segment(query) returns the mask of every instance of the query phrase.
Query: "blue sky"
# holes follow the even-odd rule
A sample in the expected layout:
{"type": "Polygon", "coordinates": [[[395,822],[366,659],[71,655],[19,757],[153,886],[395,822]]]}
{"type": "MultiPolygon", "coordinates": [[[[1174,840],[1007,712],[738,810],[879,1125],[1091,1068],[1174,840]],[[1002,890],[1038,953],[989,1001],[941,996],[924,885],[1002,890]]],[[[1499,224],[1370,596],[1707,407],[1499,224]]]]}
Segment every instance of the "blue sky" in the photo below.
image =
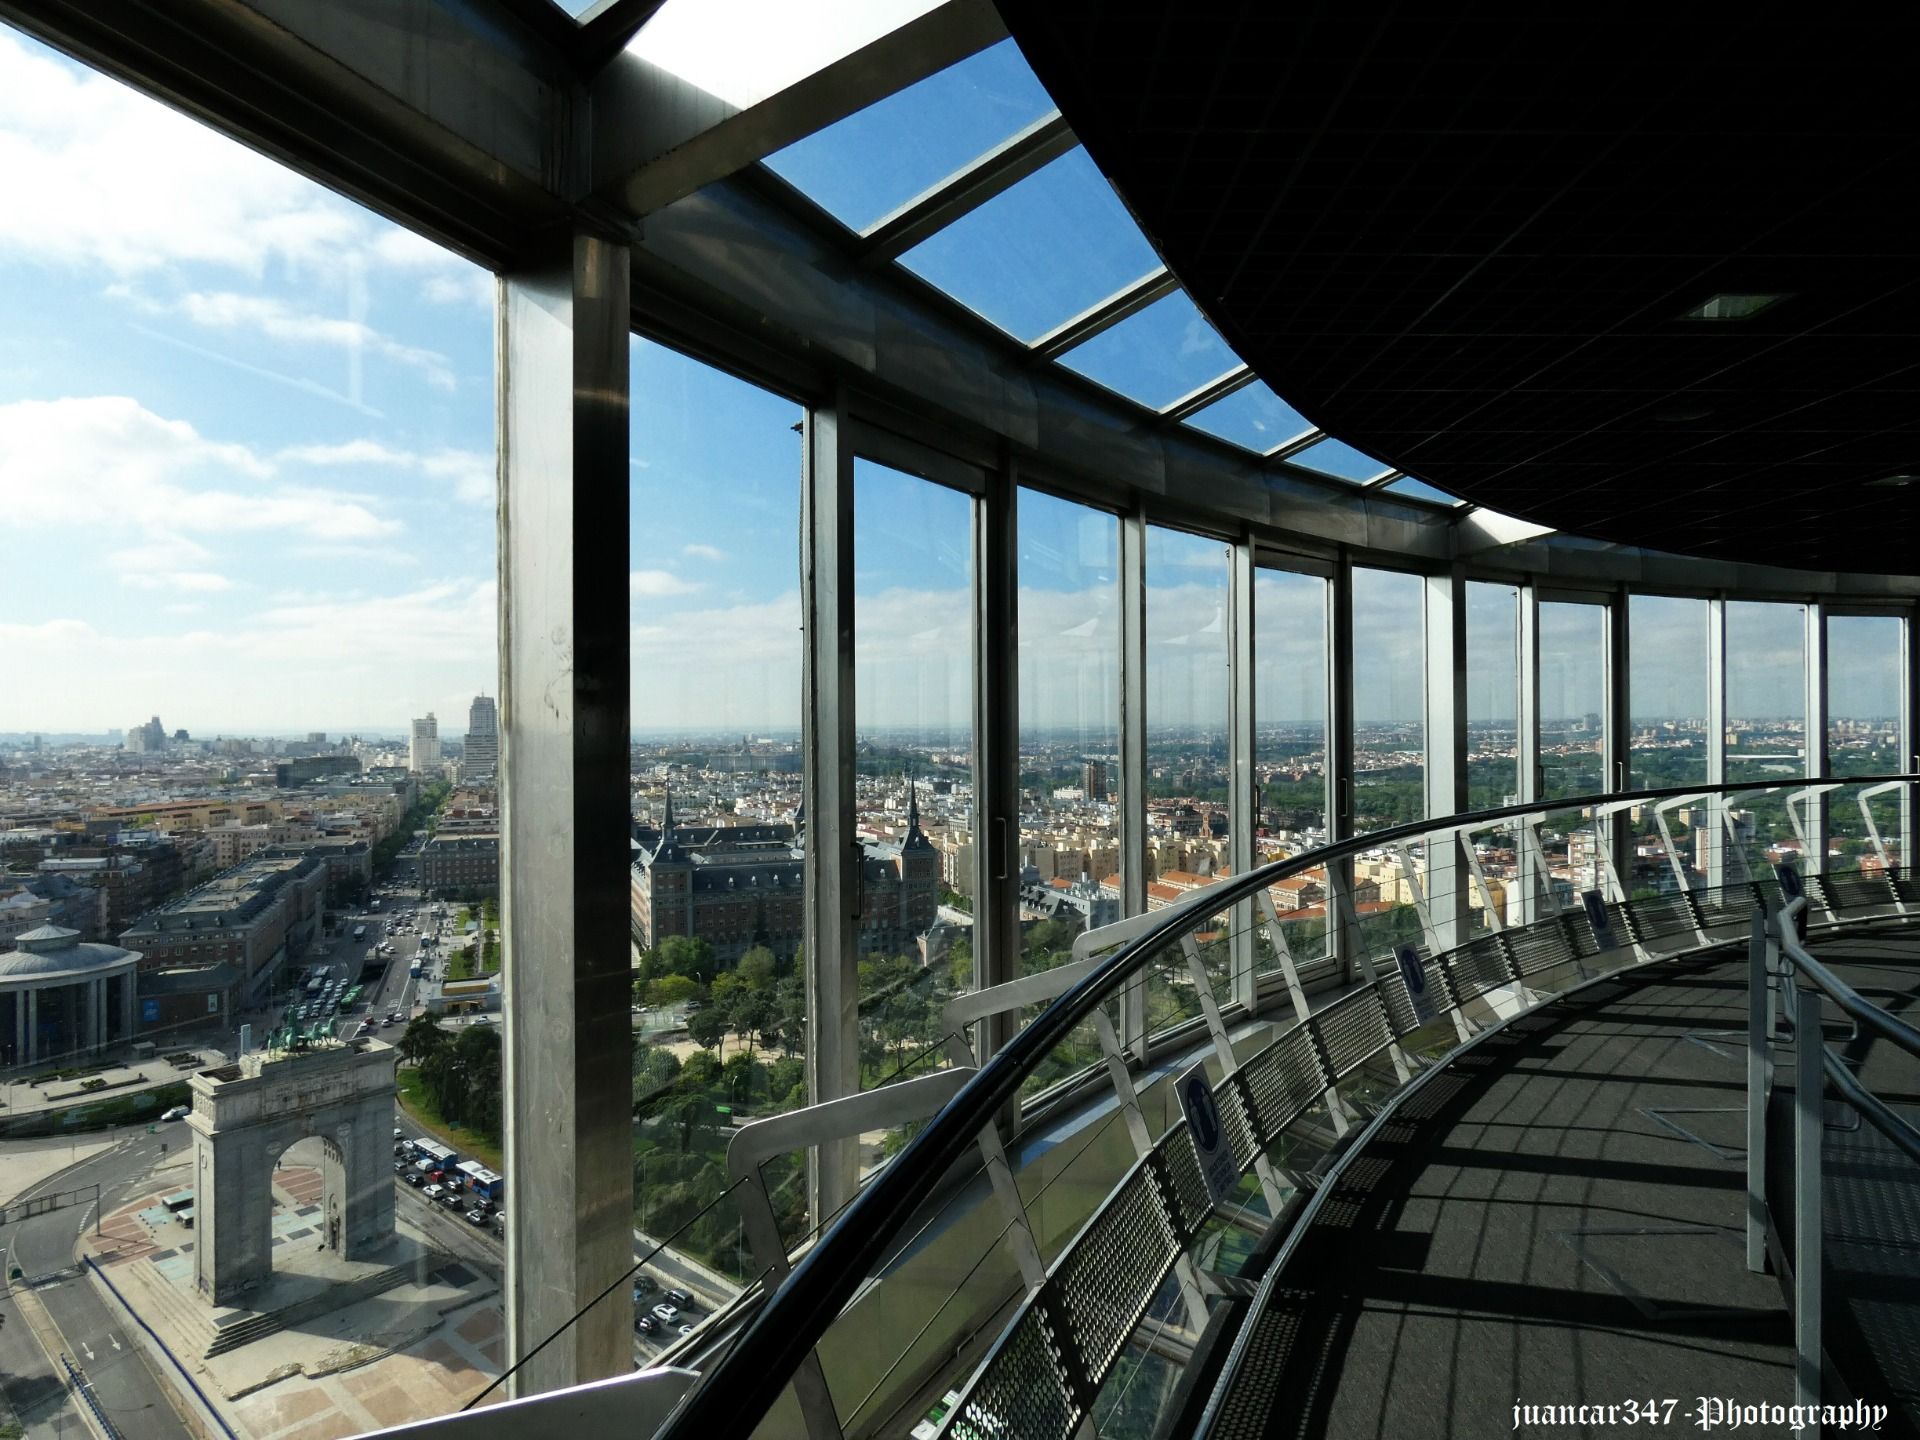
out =
{"type": "MultiPolygon", "coordinates": [[[[429,708],[456,734],[472,694],[496,689],[491,276],[242,147],[11,32],[0,28],[0,316],[0,510],[7,522],[0,730],[102,731],[153,715],[197,733],[393,732],[429,708]]],[[[730,733],[794,729],[799,715],[798,406],[647,342],[633,342],[632,597],[635,728],[730,733]]],[[[855,487],[860,723],[932,733],[967,725],[970,550],[966,497],[863,463],[855,487]]],[[[1082,152],[1074,152],[1001,195],[904,261],[1021,336],[1040,332],[1144,272],[1156,257],[1082,152]]],[[[1044,94],[1008,41],[773,158],[773,165],[853,226],[864,226],[1049,108],[1044,94]]],[[[1063,501],[1022,500],[1022,726],[1104,735],[1113,725],[1113,520],[1063,501]]],[[[1225,720],[1225,547],[1156,529],[1149,546],[1150,725],[1218,728],[1225,720]]],[[[1185,296],[1174,294],[1064,359],[1101,383],[1158,405],[1234,363],[1185,296]]],[[[1418,718],[1419,583],[1383,575],[1355,596],[1360,718],[1418,718]]],[[[1268,588],[1261,712],[1279,721],[1319,719],[1321,700],[1293,680],[1318,664],[1322,625],[1308,593],[1268,588]]],[[[1797,711],[1793,628],[1769,607],[1740,630],[1734,715],[1797,711]]],[[[1887,634],[1869,625],[1835,633],[1835,714],[1890,714],[1893,690],[1887,634]]],[[[1694,676],[1687,604],[1649,610],[1635,683],[1684,709],[1694,676]]],[[[1194,420],[1260,450],[1299,432],[1298,417],[1256,384],[1194,420]]],[[[1470,653],[1497,659],[1469,688],[1488,718],[1510,718],[1497,618],[1491,639],[1470,624],[1470,653]]],[[[1598,707],[1598,664],[1559,669],[1550,697],[1575,715],[1598,707]]],[[[752,86],[774,83],[790,56],[771,54],[752,86]]],[[[885,4],[861,2],[862,24],[884,26],[885,4]]]]}

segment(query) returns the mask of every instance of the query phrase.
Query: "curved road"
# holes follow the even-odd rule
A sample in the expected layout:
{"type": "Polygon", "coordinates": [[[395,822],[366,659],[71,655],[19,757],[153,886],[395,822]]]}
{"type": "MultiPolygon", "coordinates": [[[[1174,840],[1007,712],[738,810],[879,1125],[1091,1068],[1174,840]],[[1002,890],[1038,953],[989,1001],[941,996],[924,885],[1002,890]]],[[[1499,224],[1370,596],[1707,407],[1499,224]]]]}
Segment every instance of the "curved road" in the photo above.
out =
{"type": "MultiPolygon", "coordinates": [[[[75,1252],[81,1231],[95,1222],[94,1207],[89,1200],[0,1227],[1,1259],[9,1276],[17,1266],[24,1278],[11,1284],[0,1304],[6,1323],[0,1331],[0,1364],[8,1396],[28,1412],[20,1417],[31,1435],[83,1424],[77,1413],[61,1414],[50,1403],[49,1381],[58,1383],[58,1363],[41,1351],[15,1290],[27,1287],[58,1334],[56,1346],[81,1367],[113,1425],[129,1440],[191,1440],[191,1433],[174,1408],[173,1387],[156,1376],[123,1308],[97,1290],[76,1265],[75,1252]]],[[[26,1192],[21,1198],[100,1185],[101,1203],[111,1211],[137,1190],[166,1145],[176,1152],[181,1140],[169,1138],[169,1126],[153,1134],[134,1126],[116,1146],[26,1192]]],[[[79,1402],[69,1395],[65,1411],[75,1412],[79,1402]]]]}

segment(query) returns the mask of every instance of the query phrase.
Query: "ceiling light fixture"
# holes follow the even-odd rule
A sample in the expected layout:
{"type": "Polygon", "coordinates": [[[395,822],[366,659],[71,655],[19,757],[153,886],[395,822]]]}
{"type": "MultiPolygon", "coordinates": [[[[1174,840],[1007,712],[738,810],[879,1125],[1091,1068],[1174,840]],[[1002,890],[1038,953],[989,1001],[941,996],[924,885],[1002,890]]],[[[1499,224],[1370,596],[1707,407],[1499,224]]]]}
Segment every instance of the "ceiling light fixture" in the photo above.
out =
{"type": "Polygon", "coordinates": [[[1920,483],[1920,474],[1901,472],[1875,479],[1867,482],[1869,487],[1892,488],[1903,488],[1920,483]]]}
{"type": "Polygon", "coordinates": [[[1754,317],[1788,297],[1783,293],[1717,293],[1679,317],[1688,320],[1719,322],[1744,321],[1754,317]]]}

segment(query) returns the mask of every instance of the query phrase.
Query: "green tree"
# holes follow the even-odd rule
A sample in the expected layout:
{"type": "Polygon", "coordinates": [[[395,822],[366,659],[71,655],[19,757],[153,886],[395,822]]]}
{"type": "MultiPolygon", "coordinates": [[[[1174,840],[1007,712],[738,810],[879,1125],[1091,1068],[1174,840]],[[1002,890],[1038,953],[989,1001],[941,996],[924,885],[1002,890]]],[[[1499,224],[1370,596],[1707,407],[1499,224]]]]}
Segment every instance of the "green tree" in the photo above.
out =
{"type": "Polygon", "coordinates": [[[719,1005],[714,1004],[696,1011],[688,1017],[686,1027],[690,1037],[705,1050],[711,1051],[717,1047],[724,1049],[724,1037],[728,1028],[727,1019],[719,1005]]]}
{"type": "Polygon", "coordinates": [[[658,949],[661,964],[665,972],[686,975],[704,984],[711,984],[717,973],[717,962],[711,945],[706,940],[685,936],[669,936],[662,941],[658,949]]]}
{"type": "Polygon", "coordinates": [[[763,946],[753,946],[742,956],[734,971],[750,988],[757,991],[770,989],[776,977],[777,963],[772,952],[763,946]]]}
{"type": "Polygon", "coordinates": [[[429,1012],[412,1017],[400,1038],[397,1047],[403,1060],[419,1065],[428,1055],[450,1043],[451,1037],[440,1025],[437,1017],[429,1012]]]}
{"type": "Polygon", "coordinates": [[[670,974],[654,980],[645,986],[646,1003],[651,1006],[662,1007],[677,1005],[699,997],[701,993],[701,986],[688,975],[670,974]]]}

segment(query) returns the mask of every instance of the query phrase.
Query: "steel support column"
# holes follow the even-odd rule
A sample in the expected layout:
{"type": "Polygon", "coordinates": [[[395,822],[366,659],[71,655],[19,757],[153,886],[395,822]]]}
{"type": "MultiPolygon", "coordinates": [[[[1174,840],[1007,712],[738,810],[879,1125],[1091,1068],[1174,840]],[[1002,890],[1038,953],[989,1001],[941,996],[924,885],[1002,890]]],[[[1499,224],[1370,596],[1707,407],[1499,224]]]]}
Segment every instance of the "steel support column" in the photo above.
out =
{"type": "MultiPolygon", "coordinates": [[[[1333,569],[1327,608],[1329,673],[1325,757],[1328,785],[1328,842],[1351,838],[1355,823],[1354,766],[1354,668],[1353,563],[1344,555],[1333,569]]],[[[1350,978],[1359,944],[1353,905],[1353,868],[1350,858],[1342,858],[1328,866],[1326,931],[1328,955],[1337,962],[1342,975],[1350,978]]]]}
{"type": "MultiPolygon", "coordinates": [[[[1909,610],[1901,616],[1901,632],[1898,763],[1903,769],[1915,766],[1915,724],[1920,715],[1920,646],[1916,646],[1916,612],[1909,610]]],[[[1910,871],[1920,858],[1920,836],[1916,836],[1916,818],[1920,816],[1920,804],[1916,804],[1915,786],[1901,789],[1899,860],[1903,873],[1910,871]]]]}
{"type": "MultiPolygon", "coordinates": [[[[1828,714],[1828,619],[1826,606],[1817,600],[1806,605],[1804,774],[1813,778],[1829,773],[1828,714]]],[[[1807,851],[1803,858],[1803,874],[1821,874],[1826,870],[1829,828],[1829,794],[1825,791],[1809,796],[1806,808],[1807,851]]],[[[1849,796],[1842,803],[1851,803],[1849,796]]]]}
{"type": "MultiPolygon", "coordinates": [[[[1228,863],[1234,876],[1254,869],[1257,814],[1254,802],[1254,765],[1255,572],[1252,539],[1244,535],[1230,547],[1228,630],[1229,699],[1229,818],[1228,863]]],[[[1252,1010],[1255,1005],[1255,914],[1251,900],[1234,909],[1230,926],[1231,997],[1252,1010]]]]}
{"type": "MultiPolygon", "coordinates": [[[[1020,971],[1019,880],[1020,873],[1018,644],[1016,579],[1017,527],[1017,477],[1011,460],[988,474],[984,493],[973,500],[974,546],[973,704],[974,708],[975,879],[974,984],[981,989],[1019,977],[1020,971]]],[[[994,1015],[981,1021],[973,1049],[983,1063],[1012,1035],[1012,1016],[994,1015]]]]}
{"type": "MultiPolygon", "coordinates": [[[[1468,810],[1467,759],[1466,603],[1464,567],[1456,563],[1449,570],[1424,576],[1424,671],[1425,793],[1426,814],[1433,818],[1468,810]]],[[[1424,890],[1433,941],[1440,949],[1451,949],[1466,939],[1466,868],[1459,863],[1459,846],[1450,839],[1426,845],[1424,890]]]]}
{"type": "MultiPolygon", "coordinates": [[[[1136,512],[1119,517],[1120,599],[1120,824],[1122,907],[1125,917],[1147,912],[1146,709],[1146,524],[1143,516],[1136,512]]],[[[1145,987],[1138,983],[1122,993],[1123,1039],[1130,1043],[1145,1033],[1145,987]]]]}
{"type": "MultiPolygon", "coordinates": [[[[807,1077],[812,1104],[856,1093],[859,1087],[857,954],[860,846],[854,834],[854,594],[853,453],[845,393],[811,409],[807,417],[801,513],[803,630],[804,869],[807,1077]]],[[[816,1223],[835,1212],[853,1195],[857,1180],[857,1142],[844,1138],[825,1141],[809,1153],[809,1208],[816,1223]]]]}
{"type": "MultiPolygon", "coordinates": [[[[1540,682],[1539,599],[1537,589],[1530,583],[1517,587],[1517,645],[1518,685],[1516,720],[1517,776],[1520,803],[1538,802],[1544,786],[1540,756],[1540,682]]],[[[1514,830],[1517,874],[1519,878],[1517,902],[1510,896],[1506,921],[1510,924],[1528,925],[1543,915],[1542,900],[1549,882],[1534,859],[1534,851],[1522,842],[1518,823],[1514,830]]]]}
{"type": "MultiPolygon", "coordinates": [[[[1624,585],[1617,587],[1606,610],[1603,728],[1603,788],[1623,793],[1633,788],[1629,765],[1632,736],[1630,679],[1631,645],[1628,590],[1624,585]]],[[[1633,835],[1630,810],[1620,809],[1602,821],[1604,841],[1609,847],[1613,870],[1626,894],[1631,891],[1633,863],[1633,835]]]]}
{"type": "Polygon", "coordinates": [[[503,904],[507,1150],[515,1192],[506,1254],[509,1363],[565,1330],[514,1378],[515,1394],[526,1394],[628,1373],[633,1362],[627,1306],[587,1306],[631,1264],[631,1085],[629,881],[629,262],[626,244],[595,233],[558,235],[535,263],[503,277],[498,290],[496,356],[499,493],[499,632],[503,904]]]}

